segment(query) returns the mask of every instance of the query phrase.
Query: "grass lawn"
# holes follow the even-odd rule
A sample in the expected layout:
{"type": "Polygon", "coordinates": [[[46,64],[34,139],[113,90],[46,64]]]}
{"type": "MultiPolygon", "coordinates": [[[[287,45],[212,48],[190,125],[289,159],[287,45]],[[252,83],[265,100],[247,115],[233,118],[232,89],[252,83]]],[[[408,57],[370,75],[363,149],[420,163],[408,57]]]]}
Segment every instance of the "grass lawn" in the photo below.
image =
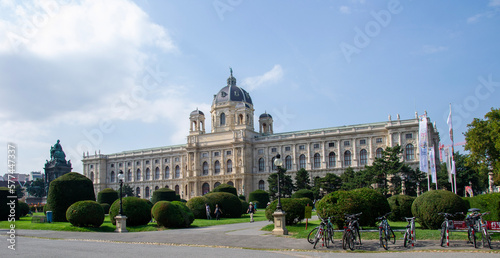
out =
{"type": "MultiPolygon", "coordinates": [[[[46,230],[67,231],[92,232],[114,232],[116,226],[111,223],[108,215],[106,215],[104,222],[99,228],[85,227],[76,227],[67,222],[39,223],[31,223],[32,216],[22,217],[15,222],[16,229],[46,230]]],[[[203,227],[226,224],[243,223],[248,223],[250,219],[249,214],[243,214],[241,218],[222,218],[218,221],[214,219],[210,220],[202,219],[195,219],[191,226],[192,227],[203,227]]],[[[156,226],[156,222],[150,222],[149,224],[141,226],[127,227],[127,230],[131,232],[149,231],[168,230],[168,228],[156,226]]],[[[265,216],[265,209],[260,209],[254,216],[254,221],[262,221],[267,220],[265,216]]],[[[0,221],[0,229],[8,229],[12,222],[4,221],[0,221]]],[[[44,216],[44,213],[35,213],[34,216],[44,216]]]]}

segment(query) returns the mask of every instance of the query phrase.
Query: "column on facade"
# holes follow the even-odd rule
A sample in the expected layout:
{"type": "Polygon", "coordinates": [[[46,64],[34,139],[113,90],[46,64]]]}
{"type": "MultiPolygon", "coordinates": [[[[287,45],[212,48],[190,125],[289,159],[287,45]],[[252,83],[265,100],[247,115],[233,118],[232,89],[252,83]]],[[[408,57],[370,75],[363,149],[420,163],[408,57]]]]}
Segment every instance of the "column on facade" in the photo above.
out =
{"type": "Polygon", "coordinates": [[[352,155],[351,165],[352,167],[356,166],[357,167],[359,166],[358,157],[357,142],[357,138],[353,138],[352,141],[352,151],[351,155],[352,155]]]}
{"type": "Polygon", "coordinates": [[[340,149],[341,141],[342,140],[338,140],[337,143],[337,155],[336,159],[337,157],[336,167],[343,167],[342,159],[343,153],[341,153],[341,147],[340,149]]]}
{"type": "Polygon", "coordinates": [[[298,166],[296,160],[298,158],[296,153],[297,153],[296,149],[297,145],[296,144],[292,144],[292,170],[294,170],[298,171],[298,166]]]}
{"type": "Polygon", "coordinates": [[[322,158],[321,165],[320,167],[324,169],[327,168],[327,155],[326,151],[327,141],[323,141],[322,146],[323,144],[322,158]]]}
{"type": "Polygon", "coordinates": [[[311,161],[311,147],[310,145],[314,143],[310,143],[305,145],[307,146],[306,153],[307,153],[306,158],[306,170],[307,170],[311,171],[313,168],[311,161]]]}
{"type": "Polygon", "coordinates": [[[194,177],[198,176],[199,167],[200,167],[199,161],[199,157],[200,153],[195,151],[193,153],[193,158],[194,160],[192,164],[193,164],[192,168],[192,172],[191,176],[194,177]]]}
{"type": "Polygon", "coordinates": [[[369,154],[369,160],[372,161],[373,161],[373,152],[374,154],[373,145],[373,137],[369,137],[369,151],[368,156],[369,154]]]}

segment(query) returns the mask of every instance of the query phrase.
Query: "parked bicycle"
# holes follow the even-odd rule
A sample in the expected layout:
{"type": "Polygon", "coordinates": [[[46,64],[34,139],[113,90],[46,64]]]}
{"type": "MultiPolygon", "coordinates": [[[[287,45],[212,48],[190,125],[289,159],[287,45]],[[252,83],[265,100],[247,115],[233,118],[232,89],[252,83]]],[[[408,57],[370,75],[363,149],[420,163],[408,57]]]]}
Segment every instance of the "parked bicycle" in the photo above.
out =
{"type": "Polygon", "coordinates": [[[416,242],[415,231],[415,217],[405,217],[405,219],[408,223],[404,235],[404,247],[409,247],[411,244],[412,248],[416,242]]]}
{"type": "Polygon", "coordinates": [[[444,216],[445,220],[442,224],[441,227],[441,240],[440,245],[443,246],[446,239],[446,245],[449,246],[449,229],[452,227],[453,223],[449,218],[453,217],[460,214],[463,214],[463,212],[458,212],[454,214],[446,213],[438,213],[438,215],[440,215],[444,216]]]}
{"type": "Polygon", "coordinates": [[[487,228],[487,224],[485,220],[484,221],[483,216],[487,215],[491,212],[485,212],[483,213],[479,213],[476,215],[480,218],[477,219],[477,229],[480,230],[482,237],[483,248],[484,247],[488,246],[491,250],[492,249],[491,242],[491,236],[488,232],[487,228]]]}
{"type": "Polygon", "coordinates": [[[348,247],[350,250],[354,250],[355,243],[361,245],[360,229],[359,225],[358,218],[362,213],[358,213],[356,214],[345,215],[346,221],[346,226],[344,226],[344,230],[342,240],[342,246],[345,251],[348,247]]]}
{"type": "Polygon", "coordinates": [[[380,217],[376,218],[377,221],[381,221],[379,225],[379,232],[380,246],[384,248],[386,251],[388,248],[388,242],[392,241],[393,245],[396,242],[395,235],[387,220],[387,216],[393,212],[390,212],[380,217]]]}
{"type": "Polygon", "coordinates": [[[477,247],[477,241],[476,237],[477,227],[478,214],[480,210],[476,208],[472,208],[467,211],[470,212],[467,216],[465,220],[467,228],[468,228],[468,242],[466,243],[472,243],[476,249],[477,247]]]}
{"type": "Polygon", "coordinates": [[[322,219],[318,214],[318,217],[321,221],[319,226],[314,228],[308,235],[307,239],[309,243],[314,244],[313,248],[315,248],[319,240],[323,240],[323,246],[329,247],[330,241],[333,245],[334,233],[333,225],[331,222],[331,217],[330,217],[326,219],[322,219]]]}

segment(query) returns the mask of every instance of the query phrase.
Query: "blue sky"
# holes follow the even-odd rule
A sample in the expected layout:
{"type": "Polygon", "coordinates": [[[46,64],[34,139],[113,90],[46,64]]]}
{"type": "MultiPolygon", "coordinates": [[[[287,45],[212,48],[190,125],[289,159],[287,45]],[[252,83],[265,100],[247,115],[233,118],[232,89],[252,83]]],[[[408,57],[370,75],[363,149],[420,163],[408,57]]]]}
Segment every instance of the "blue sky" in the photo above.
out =
{"type": "Polygon", "coordinates": [[[500,86],[500,0],[480,1],[372,1],[356,0],[334,1],[258,1],[236,0],[192,1],[135,1],[119,0],[97,1],[58,0],[50,1],[19,1],[0,0],[0,146],[0,164],[5,164],[0,174],[7,170],[7,141],[18,145],[18,172],[42,171],[52,145],[59,139],[76,172],[81,172],[82,151],[108,153],[186,143],[189,125],[189,113],[197,107],[208,115],[213,97],[225,84],[231,66],[240,86],[249,91],[254,103],[256,117],[266,111],[273,115],[275,132],[282,132],[384,121],[400,113],[401,119],[409,119],[426,111],[439,128],[442,143],[450,144],[446,122],[451,102],[454,111],[453,118],[456,142],[463,141],[467,123],[476,117],[481,118],[493,107],[499,108],[500,86]]]}

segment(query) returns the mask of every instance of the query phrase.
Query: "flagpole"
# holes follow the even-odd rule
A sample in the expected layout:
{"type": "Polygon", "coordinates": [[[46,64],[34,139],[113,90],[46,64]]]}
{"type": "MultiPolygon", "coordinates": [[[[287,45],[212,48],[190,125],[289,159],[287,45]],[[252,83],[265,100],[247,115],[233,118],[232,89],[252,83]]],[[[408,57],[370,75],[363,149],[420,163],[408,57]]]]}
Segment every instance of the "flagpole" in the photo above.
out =
{"type": "Polygon", "coordinates": [[[451,143],[452,141],[451,147],[452,151],[451,155],[452,165],[453,178],[453,182],[451,182],[455,185],[451,187],[454,188],[454,193],[456,194],[457,191],[456,186],[456,172],[454,157],[454,143],[453,130],[451,117],[452,111],[451,103],[449,104],[450,112],[450,117],[449,115],[450,121],[450,132],[449,130],[450,135],[451,143]]]}

